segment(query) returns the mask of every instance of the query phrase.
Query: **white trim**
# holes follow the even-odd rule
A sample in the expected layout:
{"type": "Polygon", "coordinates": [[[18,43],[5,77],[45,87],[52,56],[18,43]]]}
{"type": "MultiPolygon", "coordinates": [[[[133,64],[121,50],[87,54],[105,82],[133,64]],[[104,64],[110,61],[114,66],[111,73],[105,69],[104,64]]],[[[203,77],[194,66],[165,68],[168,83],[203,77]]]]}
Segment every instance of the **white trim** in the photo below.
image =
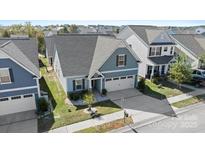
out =
{"type": "Polygon", "coordinates": [[[40,90],[39,78],[36,78],[37,88],[38,86],[37,90],[38,88],[38,96],[40,99],[41,95],[40,90]]]}
{"type": "Polygon", "coordinates": [[[4,90],[0,90],[0,92],[9,92],[13,91],[24,90],[31,89],[38,88],[38,86],[29,86],[31,87],[26,87],[16,88],[4,90]]]}
{"type": "MultiPolygon", "coordinates": [[[[1,49],[10,59],[21,66],[23,68],[32,74],[37,76],[40,77],[39,73],[38,75],[33,72],[27,68],[22,64],[16,60],[6,53],[4,51],[5,49],[2,50],[3,49],[1,49]]],[[[33,65],[34,65],[34,64],[33,63],[33,65]]],[[[39,69],[38,68],[38,70],[39,70],[39,69]]]]}
{"type": "Polygon", "coordinates": [[[123,69],[119,70],[105,71],[100,72],[102,73],[109,73],[118,72],[129,71],[134,70],[138,70],[138,68],[132,68],[128,69],[123,69]]]}

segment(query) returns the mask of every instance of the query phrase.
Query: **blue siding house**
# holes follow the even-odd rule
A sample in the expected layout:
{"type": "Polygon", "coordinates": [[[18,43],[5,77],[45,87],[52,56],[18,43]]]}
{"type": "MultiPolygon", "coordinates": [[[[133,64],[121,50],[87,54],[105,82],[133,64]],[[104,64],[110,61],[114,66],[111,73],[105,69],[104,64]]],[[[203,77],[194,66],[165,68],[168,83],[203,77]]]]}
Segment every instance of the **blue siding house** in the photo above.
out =
{"type": "MultiPolygon", "coordinates": [[[[71,93],[89,89],[90,90],[96,90],[101,93],[103,89],[106,89],[108,92],[131,88],[135,88],[137,86],[138,70],[138,64],[140,61],[139,59],[130,47],[123,41],[112,36],[104,36],[93,34],[70,34],[64,35],[53,36],[53,42],[55,47],[54,54],[53,66],[56,73],[65,91],[71,93]]],[[[51,44],[47,44],[48,47],[51,44]]]]}
{"type": "Polygon", "coordinates": [[[39,80],[40,76],[39,71],[38,54],[37,43],[35,39],[23,38],[13,39],[15,38],[1,38],[0,41],[0,115],[3,115],[32,110],[36,110],[36,100],[40,97],[39,80]]]}

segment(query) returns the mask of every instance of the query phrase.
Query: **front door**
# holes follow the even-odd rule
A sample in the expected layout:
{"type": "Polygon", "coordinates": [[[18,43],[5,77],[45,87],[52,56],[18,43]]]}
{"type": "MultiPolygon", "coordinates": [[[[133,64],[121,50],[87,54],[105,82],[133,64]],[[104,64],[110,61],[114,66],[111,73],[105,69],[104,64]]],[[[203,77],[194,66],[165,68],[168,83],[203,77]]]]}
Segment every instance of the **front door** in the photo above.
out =
{"type": "Polygon", "coordinates": [[[96,80],[92,80],[92,88],[95,89],[96,89],[96,80]]]}
{"type": "Polygon", "coordinates": [[[165,73],[165,65],[162,65],[161,70],[161,75],[164,75],[165,73]]]}

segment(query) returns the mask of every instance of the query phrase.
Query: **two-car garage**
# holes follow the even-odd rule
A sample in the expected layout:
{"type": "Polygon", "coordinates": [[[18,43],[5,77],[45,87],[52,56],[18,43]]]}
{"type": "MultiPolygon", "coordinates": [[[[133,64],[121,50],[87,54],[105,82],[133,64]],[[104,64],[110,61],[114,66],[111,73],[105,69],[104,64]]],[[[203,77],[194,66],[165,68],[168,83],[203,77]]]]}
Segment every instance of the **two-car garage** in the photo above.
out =
{"type": "Polygon", "coordinates": [[[105,88],[108,92],[113,91],[121,90],[125,89],[134,88],[135,86],[135,77],[134,75],[131,75],[127,76],[123,76],[119,77],[107,78],[105,80],[105,88]]]}
{"type": "Polygon", "coordinates": [[[13,113],[22,112],[32,110],[36,110],[35,95],[33,94],[28,94],[24,95],[21,95],[9,97],[0,98],[0,115],[12,114],[13,113]]]}

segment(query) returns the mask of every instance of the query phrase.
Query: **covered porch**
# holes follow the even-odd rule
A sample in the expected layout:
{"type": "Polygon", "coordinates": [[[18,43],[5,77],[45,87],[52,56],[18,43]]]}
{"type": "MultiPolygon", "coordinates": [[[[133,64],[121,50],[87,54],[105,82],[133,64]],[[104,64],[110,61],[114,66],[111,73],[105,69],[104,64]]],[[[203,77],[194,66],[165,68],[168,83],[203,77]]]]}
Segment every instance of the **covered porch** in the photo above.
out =
{"type": "Polygon", "coordinates": [[[103,86],[104,76],[99,72],[95,73],[92,77],[93,78],[88,79],[88,89],[92,91],[99,91],[97,92],[102,93],[103,86]]]}
{"type": "Polygon", "coordinates": [[[147,71],[146,78],[151,79],[155,76],[165,76],[167,73],[169,68],[169,64],[165,64],[161,65],[147,65],[147,71]]]}

